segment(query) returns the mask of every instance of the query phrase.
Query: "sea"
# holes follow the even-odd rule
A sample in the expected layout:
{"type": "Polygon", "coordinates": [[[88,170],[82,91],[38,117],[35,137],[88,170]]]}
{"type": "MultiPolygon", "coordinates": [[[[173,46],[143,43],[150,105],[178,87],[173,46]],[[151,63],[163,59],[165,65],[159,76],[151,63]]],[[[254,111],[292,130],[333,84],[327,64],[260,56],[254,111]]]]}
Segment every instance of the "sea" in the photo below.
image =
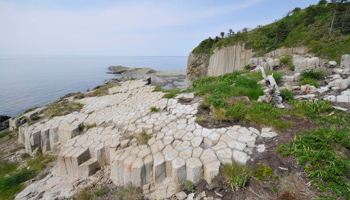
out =
{"type": "Polygon", "coordinates": [[[89,89],[93,89],[95,86],[104,84],[104,80],[117,76],[112,74],[107,74],[109,66],[114,66],[119,65],[129,67],[136,67],[140,68],[147,67],[157,70],[186,70],[187,62],[187,56],[92,56],[0,56],[0,115],[6,115],[14,117],[33,107],[46,105],[69,93],[76,92],[83,92],[89,89]]]}

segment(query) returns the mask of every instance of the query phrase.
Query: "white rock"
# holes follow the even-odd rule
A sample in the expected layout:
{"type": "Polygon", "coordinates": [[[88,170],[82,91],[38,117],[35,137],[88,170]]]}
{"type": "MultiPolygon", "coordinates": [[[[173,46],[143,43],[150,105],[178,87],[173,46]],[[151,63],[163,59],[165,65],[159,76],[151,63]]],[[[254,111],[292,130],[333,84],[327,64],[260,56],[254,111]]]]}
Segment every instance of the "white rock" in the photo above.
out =
{"type": "Polygon", "coordinates": [[[185,192],[182,191],[180,192],[175,195],[176,197],[176,199],[181,200],[182,200],[186,199],[187,195],[185,192]]]}
{"type": "Polygon", "coordinates": [[[340,67],[347,69],[350,69],[350,54],[346,54],[342,56],[341,61],[340,67]]]}
{"type": "Polygon", "coordinates": [[[337,64],[337,62],[335,61],[329,61],[329,65],[332,67],[335,67],[337,64]]]}
{"type": "Polygon", "coordinates": [[[245,165],[248,160],[248,155],[245,153],[240,151],[234,150],[233,151],[233,157],[234,161],[238,163],[243,164],[245,165]]]}

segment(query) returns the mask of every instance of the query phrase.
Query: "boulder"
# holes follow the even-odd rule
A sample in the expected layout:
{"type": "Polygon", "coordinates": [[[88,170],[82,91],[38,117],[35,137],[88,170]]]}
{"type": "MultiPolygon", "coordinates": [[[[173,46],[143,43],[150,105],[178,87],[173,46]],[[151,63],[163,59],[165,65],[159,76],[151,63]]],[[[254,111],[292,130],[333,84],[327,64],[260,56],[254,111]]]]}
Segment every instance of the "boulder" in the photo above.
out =
{"type": "Polygon", "coordinates": [[[0,131],[1,131],[5,130],[9,128],[9,120],[11,117],[3,115],[0,115],[0,131]]]}
{"type": "Polygon", "coordinates": [[[264,62],[264,58],[262,57],[254,57],[256,58],[251,58],[248,63],[250,65],[253,67],[257,66],[262,63],[264,62]]]}
{"type": "Polygon", "coordinates": [[[293,63],[295,66],[295,71],[297,72],[301,72],[307,70],[311,70],[315,69],[320,66],[320,59],[318,57],[306,58],[305,58],[301,56],[296,55],[294,56],[293,57],[293,63]]]}
{"type": "Polygon", "coordinates": [[[330,68],[331,67],[336,67],[337,63],[336,61],[329,61],[330,68]]]}
{"type": "Polygon", "coordinates": [[[350,54],[346,54],[342,56],[340,66],[341,67],[346,69],[350,69],[350,54]]]}
{"type": "Polygon", "coordinates": [[[333,81],[328,84],[328,87],[339,87],[341,89],[346,89],[350,84],[350,79],[338,79],[334,81],[333,81]]]}
{"type": "Polygon", "coordinates": [[[209,62],[210,55],[206,54],[198,54],[190,53],[188,59],[187,67],[186,71],[188,79],[191,81],[195,80],[196,79],[207,75],[207,73],[209,62]]]}

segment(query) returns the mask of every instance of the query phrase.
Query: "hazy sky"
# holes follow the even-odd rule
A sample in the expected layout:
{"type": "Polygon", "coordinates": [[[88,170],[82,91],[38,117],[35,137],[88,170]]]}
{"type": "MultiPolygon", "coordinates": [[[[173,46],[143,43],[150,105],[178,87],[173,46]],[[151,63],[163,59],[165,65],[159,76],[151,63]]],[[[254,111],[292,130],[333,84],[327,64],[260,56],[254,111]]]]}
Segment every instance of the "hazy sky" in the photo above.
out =
{"type": "Polygon", "coordinates": [[[297,7],[305,8],[311,4],[317,4],[319,0],[173,0],[152,1],[114,0],[0,0],[0,55],[108,55],[131,56],[186,56],[204,39],[217,36],[222,31],[227,32],[230,28],[236,31],[245,27],[254,28],[258,25],[263,25],[271,23],[276,19],[281,18],[289,11],[297,7]]]}

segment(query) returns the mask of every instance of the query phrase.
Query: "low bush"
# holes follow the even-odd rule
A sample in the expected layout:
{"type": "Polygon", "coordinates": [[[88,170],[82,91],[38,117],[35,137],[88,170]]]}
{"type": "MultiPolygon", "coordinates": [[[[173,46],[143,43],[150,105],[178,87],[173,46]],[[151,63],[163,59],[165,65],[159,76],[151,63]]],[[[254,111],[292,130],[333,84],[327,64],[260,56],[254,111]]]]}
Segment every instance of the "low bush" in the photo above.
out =
{"type": "Polygon", "coordinates": [[[326,72],[325,71],[317,70],[319,71],[314,71],[308,70],[310,71],[303,71],[301,74],[302,79],[312,79],[319,80],[323,79],[326,75],[326,72]]]}
{"type": "Polygon", "coordinates": [[[94,196],[97,197],[101,197],[105,195],[108,191],[108,188],[105,186],[103,186],[101,187],[94,192],[94,196]]]}
{"type": "Polygon", "coordinates": [[[244,66],[245,71],[246,70],[250,70],[251,66],[249,63],[248,65],[244,66]]]}
{"type": "Polygon", "coordinates": [[[308,84],[316,87],[319,87],[319,85],[316,79],[309,78],[305,78],[300,82],[298,84],[299,86],[306,85],[308,84]]]}
{"type": "Polygon", "coordinates": [[[289,70],[291,71],[295,71],[295,64],[294,66],[293,64],[289,66],[289,70]]]}
{"type": "Polygon", "coordinates": [[[192,193],[196,192],[195,191],[194,183],[192,181],[188,180],[186,180],[184,184],[187,191],[191,192],[192,193]]]}
{"type": "Polygon", "coordinates": [[[293,100],[294,99],[293,92],[289,90],[280,90],[281,96],[282,94],[283,99],[288,100],[286,101],[293,100]]]}
{"type": "Polygon", "coordinates": [[[280,62],[283,64],[289,64],[291,60],[291,58],[288,54],[287,56],[284,56],[284,57],[280,59],[280,62]]]}

